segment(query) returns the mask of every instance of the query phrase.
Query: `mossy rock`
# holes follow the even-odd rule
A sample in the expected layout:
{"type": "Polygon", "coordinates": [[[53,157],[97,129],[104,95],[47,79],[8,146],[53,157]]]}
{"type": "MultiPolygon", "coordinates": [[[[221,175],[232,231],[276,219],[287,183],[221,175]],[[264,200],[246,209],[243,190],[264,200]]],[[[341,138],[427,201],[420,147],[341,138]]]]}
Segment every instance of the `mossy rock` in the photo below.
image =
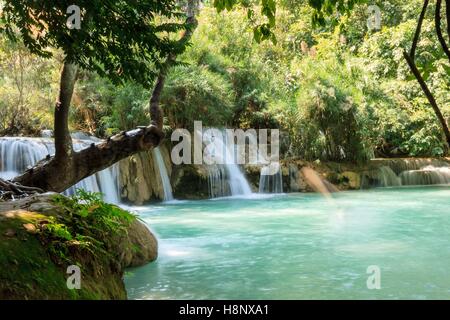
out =
{"type": "MultiPolygon", "coordinates": [[[[98,230],[100,224],[93,225],[96,231],[86,230],[83,236],[99,234],[104,236],[90,239],[95,245],[87,246],[82,237],[70,239],[61,238],[49,235],[50,225],[65,226],[61,230],[73,230],[79,227],[71,225],[72,221],[66,217],[74,213],[56,204],[48,196],[9,210],[0,207],[0,299],[126,299],[127,295],[123,281],[124,268],[141,265],[156,259],[157,255],[157,240],[145,226],[134,217],[131,222],[118,225],[121,231],[116,233],[109,230],[98,230]],[[77,265],[81,272],[81,289],[69,289],[67,285],[68,274],[66,269],[71,265],[77,265]],[[29,207],[45,209],[44,212],[31,211],[29,207]]],[[[78,223],[79,220],[74,219],[72,223],[78,223]]]]}

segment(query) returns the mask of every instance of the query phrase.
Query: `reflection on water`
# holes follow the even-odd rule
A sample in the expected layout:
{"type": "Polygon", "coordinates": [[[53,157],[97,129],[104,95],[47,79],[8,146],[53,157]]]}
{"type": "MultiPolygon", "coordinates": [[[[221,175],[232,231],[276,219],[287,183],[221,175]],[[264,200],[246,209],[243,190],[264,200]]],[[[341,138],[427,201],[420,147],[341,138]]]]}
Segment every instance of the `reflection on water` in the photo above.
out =
{"type": "Polygon", "coordinates": [[[282,195],[260,199],[222,199],[211,201],[189,201],[139,209],[140,216],[158,236],[160,246],[158,262],[128,271],[125,280],[130,299],[347,299],[450,298],[450,211],[449,207],[450,189],[443,187],[431,187],[348,192],[337,194],[329,201],[315,194],[282,195]],[[367,267],[375,264],[381,268],[381,290],[367,290],[367,267]]]}

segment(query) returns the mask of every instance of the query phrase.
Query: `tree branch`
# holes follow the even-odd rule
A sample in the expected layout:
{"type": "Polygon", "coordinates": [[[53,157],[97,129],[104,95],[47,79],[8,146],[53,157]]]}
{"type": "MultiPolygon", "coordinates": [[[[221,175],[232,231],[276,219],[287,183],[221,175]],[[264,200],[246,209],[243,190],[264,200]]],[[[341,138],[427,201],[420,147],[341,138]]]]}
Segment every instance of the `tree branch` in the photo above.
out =
{"type": "MultiPolygon", "coordinates": [[[[115,163],[138,152],[150,150],[160,144],[162,137],[163,114],[160,107],[160,98],[168,70],[176,61],[177,55],[170,55],[165,62],[157,79],[150,101],[151,124],[147,127],[143,127],[116,135],[98,144],[93,144],[89,147],[78,152],[73,151],[72,143],[68,127],[68,112],[76,79],[76,65],[65,63],[62,71],[60,95],[55,111],[55,141],[56,155],[43,160],[27,171],[13,180],[14,182],[48,191],[61,192],[87,177],[109,167],[115,163]]],[[[179,44],[184,45],[190,40],[197,25],[197,21],[194,14],[198,0],[188,0],[188,16],[186,22],[189,26],[180,39],[179,44]]]]}
{"type": "Polygon", "coordinates": [[[415,57],[415,53],[420,36],[422,26],[425,15],[429,1],[425,0],[423,8],[419,18],[411,49],[410,54],[405,50],[403,54],[412,72],[419,83],[424,93],[432,107],[440,123],[446,138],[447,143],[450,147],[450,131],[448,127],[447,123],[442,113],[439,108],[437,103],[434,97],[420,73],[414,61],[415,57]]]}
{"type": "MultiPolygon", "coordinates": [[[[178,55],[171,54],[164,63],[162,67],[159,74],[150,100],[150,106],[151,124],[157,128],[162,132],[163,124],[163,118],[164,116],[163,111],[160,107],[160,102],[162,90],[163,90],[168,71],[175,63],[178,55]]],[[[198,24],[195,14],[198,4],[198,0],[188,0],[187,9],[187,16],[186,23],[188,27],[185,31],[182,36],[178,42],[180,46],[184,46],[190,41],[195,30],[198,24]]]]}
{"type": "Polygon", "coordinates": [[[450,43],[450,0],[446,0],[446,13],[447,29],[447,35],[450,43]]]}
{"type": "Polygon", "coordinates": [[[422,89],[433,109],[438,119],[441,124],[443,130],[448,144],[450,147],[450,132],[448,126],[444,117],[440,110],[436,101],[433,95],[427,85],[416,66],[414,62],[412,56],[411,58],[405,50],[403,54],[410,68],[420,85],[422,89]]]}
{"type": "Polygon", "coordinates": [[[437,0],[436,2],[435,17],[435,26],[438,39],[444,52],[447,56],[450,62],[450,51],[443,36],[441,26],[441,12],[442,0],[437,0]]]}
{"type": "Polygon", "coordinates": [[[414,61],[416,48],[419,40],[420,35],[423,22],[429,2],[429,0],[425,0],[424,3],[419,19],[417,27],[415,33],[412,45],[410,52],[410,56],[414,61]]]}

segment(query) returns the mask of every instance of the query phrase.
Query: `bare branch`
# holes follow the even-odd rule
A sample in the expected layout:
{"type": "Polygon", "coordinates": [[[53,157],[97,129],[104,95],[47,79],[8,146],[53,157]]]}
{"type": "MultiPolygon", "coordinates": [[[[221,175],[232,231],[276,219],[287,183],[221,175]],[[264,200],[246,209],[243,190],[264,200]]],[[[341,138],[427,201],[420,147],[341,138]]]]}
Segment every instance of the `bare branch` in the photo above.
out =
{"type": "Polygon", "coordinates": [[[434,97],[423,78],[414,62],[413,58],[404,50],[403,54],[410,68],[420,85],[422,89],[433,109],[438,119],[441,124],[443,130],[448,144],[450,147],[450,131],[446,121],[438,106],[438,105],[434,97]]]}
{"type": "Polygon", "coordinates": [[[447,56],[450,62],[450,51],[443,36],[441,26],[441,14],[442,0],[437,0],[436,4],[435,15],[435,26],[438,39],[444,52],[447,56]]]}
{"type": "Polygon", "coordinates": [[[415,55],[415,53],[418,41],[419,41],[421,30],[423,22],[429,2],[429,0],[425,0],[424,3],[421,14],[420,15],[417,27],[415,33],[412,45],[410,52],[410,56],[414,61],[415,55]]]}

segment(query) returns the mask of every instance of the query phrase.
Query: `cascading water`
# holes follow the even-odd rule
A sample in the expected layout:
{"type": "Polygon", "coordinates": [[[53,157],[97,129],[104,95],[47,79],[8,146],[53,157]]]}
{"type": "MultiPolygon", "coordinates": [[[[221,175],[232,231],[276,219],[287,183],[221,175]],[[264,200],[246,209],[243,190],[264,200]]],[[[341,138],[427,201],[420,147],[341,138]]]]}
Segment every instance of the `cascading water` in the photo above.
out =
{"type": "Polygon", "coordinates": [[[400,176],[403,185],[423,185],[446,184],[450,184],[450,166],[446,167],[435,167],[430,165],[417,170],[409,170],[401,173],[400,176]]]}
{"type": "Polygon", "coordinates": [[[278,162],[274,162],[267,166],[262,167],[261,169],[259,187],[259,193],[283,193],[282,178],[282,173],[280,164],[278,162]]]}
{"type": "Polygon", "coordinates": [[[206,154],[212,159],[214,159],[208,167],[209,176],[208,178],[211,197],[221,197],[229,195],[236,196],[247,196],[252,194],[250,186],[244,175],[236,162],[235,151],[233,144],[227,145],[227,135],[222,131],[218,129],[208,129],[203,135],[203,141],[208,145],[205,149],[206,154]]]}
{"type": "MultiPolygon", "coordinates": [[[[261,166],[260,173],[259,189],[259,193],[283,193],[283,184],[281,166],[278,160],[274,161],[271,161],[271,157],[261,151],[259,147],[256,149],[257,159],[257,165],[261,166]]],[[[254,146],[258,146],[258,141],[256,135],[248,135],[249,143],[254,146]]]]}
{"type": "Polygon", "coordinates": [[[45,158],[49,153],[47,145],[41,142],[41,139],[10,138],[0,138],[0,177],[4,179],[11,179],[18,175],[19,173],[32,166],[40,160],[45,158]]]}
{"type": "Polygon", "coordinates": [[[153,157],[155,164],[159,171],[159,175],[161,180],[162,185],[164,194],[164,201],[170,201],[174,199],[173,197],[171,184],[170,181],[164,161],[160,150],[159,147],[153,149],[153,157]]]}
{"type": "Polygon", "coordinates": [[[379,187],[406,186],[427,185],[435,185],[450,184],[450,163],[436,159],[375,159],[371,162],[381,165],[378,169],[367,172],[362,176],[362,187],[378,186],[379,187]]]}
{"type": "MultiPolygon", "coordinates": [[[[48,155],[54,154],[54,143],[52,139],[48,138],[33,138],[11,137],[0,137],[0,177],[4,179],[11,179],[43,159],[48,155]]],[[[115,165],[92,176],[86,178],[64,192],[67,196],[75,193],[77,189],[83,189],[87,191],[103,193],[105,201],[112,203],[120,203],[118,180],[118,170],[116,165],[115,165]]],[[[95,140],[74,140],[74,149],[77,151],[87,147],[95,140]]]]}

